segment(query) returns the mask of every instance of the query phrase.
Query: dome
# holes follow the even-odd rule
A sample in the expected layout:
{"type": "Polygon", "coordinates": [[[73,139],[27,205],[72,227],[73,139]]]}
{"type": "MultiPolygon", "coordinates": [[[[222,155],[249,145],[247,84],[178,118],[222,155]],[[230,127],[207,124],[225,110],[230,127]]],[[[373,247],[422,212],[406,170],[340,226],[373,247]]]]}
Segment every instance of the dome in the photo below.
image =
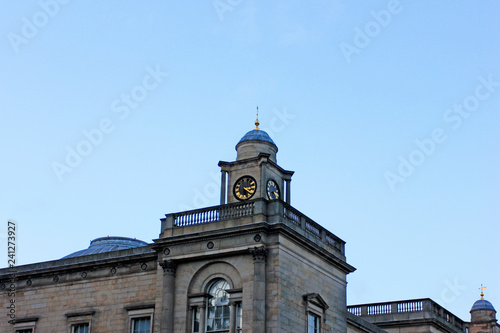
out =
{"type": "Polygon", "coordinates": [[[277,147],[273,140],[270,137],[265,131],[259,129],[255,129],[246,133],[241,139],[236,146],[237,146],[241,143],[247,141],[262,141],[270,143],[277,147]]]}
{"type": "Polygon", "coordinates": [[[62,259],[77,257],[94,254],[114,251],[144,246],[149,244],[140,240],[124,237],[109,236],[107,237],[102,237],[91,241],[89,248],[75,252],[64,257],[62,259]]]}
{"type": "Polygon", "coordinates": [[[482,310],[487,310],[496,311],[493,306],[489,301],[482,299],[480,299],[474,303],[471,309],[471,311],[482,310]]]}
{"type": "Polygon", "coordinates": [[[262,153],[269,154],[272,161],[276,163],[276,155],[278,148],[274,142],[266,132],[257,128],[248,132],[243,136],[236,146],[237,156],[237,160],[241,160],[258,157],[262,153]]]}
{"type": "Polygon", "coordinates": [[[278,150],[278,147],[267,133],[259,128],[260,123],[258,119],[258,106],[257,108],[257,117],[255,123],[255,128],[244,135],[237,144],[235,148],[237,152],[237,161],[259,157],[262,154],[268,154],[271,161],[276,163],[276,154],[278,150]]]}

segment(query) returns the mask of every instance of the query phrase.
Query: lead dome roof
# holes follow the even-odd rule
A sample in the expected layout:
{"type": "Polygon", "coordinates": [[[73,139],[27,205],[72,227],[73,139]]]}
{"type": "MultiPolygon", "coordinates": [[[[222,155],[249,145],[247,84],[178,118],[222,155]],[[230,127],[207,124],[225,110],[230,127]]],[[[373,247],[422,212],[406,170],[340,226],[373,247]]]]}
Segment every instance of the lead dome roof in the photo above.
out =
{"type": "Polygon", "coordinates": [[[495,308],[493,306],[489,301],[482,299],[478,300],[472,305],[471,311],[482,310],[491,310],[496,312],[495,308]]]}
{"type": "Polygon", "coordinates": [[[268,133],[260,129],[253,129],[245,134],[240,140],[236,146],[237,146],[241,143],[247,141],[262,141],[270,143],[277,147],[273,140],[271,138],[268,134],[268,133]]]}
{"type": "Polygon", "coordinates": [[[92,240],[89,247],[83,250],[77,251],[62,258],[63,259],[77,257],[94,254],[121,250],[145,246],[149,244],[145,242],[134,238],[111,236],[106,236],[108,237],[103,237],[92,240]]]}

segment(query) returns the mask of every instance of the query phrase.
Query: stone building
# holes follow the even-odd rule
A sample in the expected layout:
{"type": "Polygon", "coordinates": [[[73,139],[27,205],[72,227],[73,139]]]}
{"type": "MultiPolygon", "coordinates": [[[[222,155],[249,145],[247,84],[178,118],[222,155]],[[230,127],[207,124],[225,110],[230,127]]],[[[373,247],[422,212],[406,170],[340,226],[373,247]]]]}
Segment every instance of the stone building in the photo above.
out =
{"type": "Polygon", "coordinates": [[[89,248],[58,260],[0,270],[4,304],[9,304],[8,293],[11,280],[15,279],[15,326],[1,320],[0,331],[39,332],[286,332],[302,331],[346,332],[345,308],[346,300],[346,275],[355,269],[345,261],[345,242],[291,206],[291,179],[293,172],[278,166],[276,156],[278,148],[266,132],[259,129],[256,121],[256,128],[247,133],[236,145],[237,161],[219,163],[222,175],[220,205],[191,211],[168,214],[162,219],[160,237],[150,244],[124,238],[108,237],[94,240],[89,248]]]}
{"type": "Polygon", "coordinates": [[[63,332],[77,333],[100,332],[119,332],[142,333],[157,332],[218,333],[269,333],[280,332],[335,333],[430,332],[462,333],[468,328],[471,333],[499,333],[493,307],[484,303],[474,304],[472,323],[465,323],[429,299],[346,307],[346,276],[355,270],[346,260],[344,241],[291,206],[291,179],[294,173],[279,166],[276,156],[279,149],[266,132],[259,129],[256,120],[256,128],[245,134],[236,146],[237,158],[232,162],[218,162],[221,169],[220,205],[189,211],[168,214],[162,219],[159,238],[150,243],[122,237],[104,237],[92,241],[89,248],[69,255],[61,259],[0,270],[0,292],[7,319],[0,321],[0,332],[28,333],[63,332]]]}
{"type": "Polygon", "coordinates": [[[496,312],[492,304],[483,298],[484,294],[481,290],[481,298],[474,303],[470,311],[471,315],[471,322],[465,322],[453,314],[430,299],[419,299],[381,303],[377,303],[348,306],[346,319],[348,324],[348,333],[366,333],[368,332],[381,333],[378,330],[384,331],[388,333],[426,333],[430,332],[453,333],[500,333],[500,326],[497,322],[496,317],[496,312]]]}
{"type": "Polygon", "coordinates": [[[500,333],[500,326],[497,322],[496,317],[496,311],[492,304],[488,301],[484,299],[484,295],[482,289],[481,292],[481,296],[480,300],[476,301],[472,307],[470,312],[471,314],[471,322],[466,324],[467,325],[468,333],[500,333]]]}

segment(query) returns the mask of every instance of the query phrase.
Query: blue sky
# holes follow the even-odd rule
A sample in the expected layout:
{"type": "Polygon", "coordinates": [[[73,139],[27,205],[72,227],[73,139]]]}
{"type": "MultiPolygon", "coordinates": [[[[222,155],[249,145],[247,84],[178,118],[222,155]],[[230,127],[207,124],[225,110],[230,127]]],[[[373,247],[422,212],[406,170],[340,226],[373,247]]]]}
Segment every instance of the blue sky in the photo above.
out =
{"type": "Polygon", "coordinates": [[[219,184],[218,160],[233,161],[236,157],[235,144],[253,125],[257,104],[260,110],[261,125],[279,146],[278,164],[295,172],[292,183],[292,205],[346,241],[347,261],[359,270],[348,276],[348,300],[349,304],[430,297],[466,321],[481,283],[487,285],[486,298],[500,308],[499,223],[500,147],[500,34],[500,4],[496,1],[284,1],[219,0],[190,3],[167,1],[114,1],[96,2],[43,0],[39,1],[1,1],[0,17],[1,116],[0,217],[4,225],[0,241],[5,244],[8,218],[18,222],[18,263],[23,264],[56,259],[87,247],[92,239],[109,235],[133,237],[150,242],[159,236],[161,218],[166,213],[218,204],[219,184]]]}

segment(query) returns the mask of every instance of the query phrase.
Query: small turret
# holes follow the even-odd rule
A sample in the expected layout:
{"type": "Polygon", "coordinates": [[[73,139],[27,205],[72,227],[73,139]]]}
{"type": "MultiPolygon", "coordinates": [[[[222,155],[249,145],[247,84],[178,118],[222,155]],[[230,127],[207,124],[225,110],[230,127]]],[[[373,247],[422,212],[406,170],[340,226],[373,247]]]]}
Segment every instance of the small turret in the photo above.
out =
{"type": "Polygon", "coordinates": [[[470,311],[471,315],[471,321],[469,324],[469,333],[500,333],[500,327],[497,323],[496,316],[496,311],[492,304],[488,301],[484,299],[484,294],[483,290],[487,288],[481,285],[480,299],[475,302],[472,307],[470,311]]]}
{"type": "Polygon", "coordinates": [[[276,163],[276,155],[278,148],[274,142],[267,133],[259,128],[260,123],[258,119],[258,106],[257,109],[257,117],[255,123],[256,128],[248,132],[243,136],[236,146],[237,156],[237,161],[238,161],[259,156],[260,153],[270,154],[270,160],[276,163]]]}

